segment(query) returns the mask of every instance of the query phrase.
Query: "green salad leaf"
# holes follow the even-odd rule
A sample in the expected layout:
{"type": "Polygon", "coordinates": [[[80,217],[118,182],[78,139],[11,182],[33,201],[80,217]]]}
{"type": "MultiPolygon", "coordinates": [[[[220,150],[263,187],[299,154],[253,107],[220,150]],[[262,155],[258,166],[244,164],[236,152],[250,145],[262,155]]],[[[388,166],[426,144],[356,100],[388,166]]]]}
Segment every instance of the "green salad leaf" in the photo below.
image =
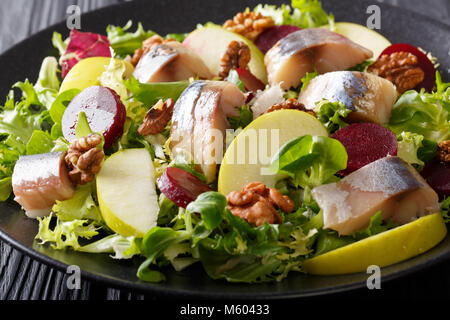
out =
{"type": "Polygon", "coordinates": [[[450,196],[445,197],[441,203],[440,210],[441,208],[441,213],[446,223],[450,222],[450,196]]]}
{"type": "Polygon", "coordinates": [[[302,28],[313,28],[328,24],[334,26],[334,18],[332,14],[327,14],[323,9],[320,1],[316,0],[291,0],[291,6],[283,4],[279,7],[272,5],[265,4],[265,5],[260,4],[254,8],[254,11],[263,15],[272,17],[276,25],[293,25],[302,28]]]}
{"type": "Polygon", "coordinates": [[[419,92],[412,90],[407,91],[403,93],[394,105],[388,126],[394,133],[398,135],[405,131],[422,135],[425,139],[437,142],[444,140],[450,139],[450,84],[442,83],[439,73],[437,71],[436,76],[436,92],[428,93],[423,90],[419,92]]]}
{"type": "Polygon", "coordinates": [[[188,81],[169,82],[153,83],[140,83],[137,79],[132,76],[130,79],[124,81],[125,85],[132,94],[133,98],[141,102],[149,108],[159,100],[161,99],[165,100],[169,98],[175,99],[176,101],[181,94],[189,85],[188,81]]]}
{"type": "Polygon", "coordinates": [[[139,21],[137,28],[135,32],[131,32],[127,31],[132,27],[133,22],[130,19],[125,26],[121,27],[120,26],[108,25],[106,31],[109,42],[117,57],[123,58],[129,55],[133,55],[135,50],[142,47],[142,42],[155,34],[153,31],[146,31],[143,27],[139,21]]]}
{"type": "Polygon", "coordinates": [[[253,113],[248,106],[244,105],[238,109],[239,115],[231,117],[228,118],[228,120],[232,129],[236,130],[239,128],[244,128],[248,125],[253,121],[253,113]]]}
{"type": "Polygon", "coordinates": [[[270,168],[273,173],[281,173],[286,174],[293,179],[294,184],[305,189],[305,200],[309,202],[311,189],[324,183],[331,182],[336,179],[335,174],[339,171],[345,169],[347,165],[347,153],[344,146],[337,140],[331,138],[318,136],[305,135],[294,139],[284,144],[271,160],[270,168]]]}
{"type": "Polygon", "coordinates": [[[415,165],[422,166],[428,161],[435,157],[438,145],[436,142],[429,140],[424,139],[423,135],[415,133],[407,132],[403,132],[397,137],[398,143],[398,150],[397,155],[404,160],[410,163],[415,165]]]}
{"type": "Polygon", "coordinates": [[[329,133],[332,134],[337,131],[348,125],[343,119],[345,119],[351,111],[343,103],[339,102],[330,102],[326,100],[322,100],[316,104],[316,108],[315,109],[318,120],[323,123],[329,133]]]}
{"type": "Polygon", "coordinates": [[[52,210],[57,216],[60,220],[64,221],[88,219],[94,221],[99,222],[103,221],[100,212],[100,211],[92,196],[95,191],[95,183],[87,183],[89,184],[81,185],[77,186],[73,197],[67,200],[62,201],[56,200],[56,204],[53,206],[52,210]]]}
{"type": "Polygon", "coordinates": [[[300,92],[303,92],[307,87],[310,81],[320,74],[315,70],[312,72],[307,72],[306,74],[301,80],[302,85],[301,88],[300,92]]]}

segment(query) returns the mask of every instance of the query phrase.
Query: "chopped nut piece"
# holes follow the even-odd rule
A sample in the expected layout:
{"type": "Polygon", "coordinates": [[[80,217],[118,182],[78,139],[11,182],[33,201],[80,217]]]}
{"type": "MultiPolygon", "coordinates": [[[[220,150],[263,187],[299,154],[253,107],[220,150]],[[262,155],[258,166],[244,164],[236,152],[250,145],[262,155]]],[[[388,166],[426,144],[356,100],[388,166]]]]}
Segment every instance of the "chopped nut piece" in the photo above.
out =
{"type": "Polygon", "coordinates": [[[93,180],[96,174],[100,171],[104,158],[104,152],[96,147],[102,142],[102,138],[97,134],[89,134],[88,136],[77,139],[71,145],[65,157],[65,163],[69,170],[69,177],[72,182],[80,185],[85,184],[93,180]]]}
{"type": "Polygon", "coordinates": [[[438,145],[438,151],[437,151],[439,159],[443,162],[450,162],[450,140],[444,140],[446,141],[441,141],[438,145]]]}
{"type": "Polygon", "coordinates": [[[153,134],[161,133],[170,121],[172,117],[174,104],[175,104],[174,100],[169,98],[164,102],[160,100],[151,108],[147,112],[145,116],[144,121],[139,127],[137,131],[142,136],[153,134]]]}
{"type": "Polygon", "coordinates": [[[294,202],[287,196],[282,195],[279,191],[274,188],[268,188],[262,183],[258,182],[254,182],[246,185],[242,188],[241,192],[235,191],[229,193],[227,197],[228,207],[232,213],[234,215],[238,216],[252,224],[259,226],[265,223],[273,224],[274,223],[281,223],[281,218],[277,210],[278,209],[286,213],[291,212],[294,208],[294,202]]]}
{"type": "Polygon", "coordinates": [[[408,52],[396,52],[389,55],[386,54],[381,56],[377,61],[368,68],[368,72],[374,73],[392,82],[396,85],[397,90],[400,94],[410,89],[414,88],[424,80],[424,73],[421,68],[417,67],[418,61],[416,56],[408,52]]]}
{"type": "Polygon", "coordinates": [[[224,23],[223,27],[228,30],[242,35],[247,38],[253,41],[265,30],[274,26],[275,25],[274,20],[270,17],[264,16],[259,13],[251,12],[241,13],[236,14],[233,18],[228,20],[224,23]]]}
{"type": "Polygon", "coordinates": [[[290,98],[281,103],[275,104],[267,110],[264,112],[267,113],[272,112],[277,110],[286,109],[292,109],[306,112],[314,116],[315,116],[315,112],[311,110],[307,110],[303,104],[296,99],[290,98]]]}
{"type": "Polygon", "coordinates": [[[246,69],[250,60],[251,56],[249,47],[243,42],[232,40],[229,44],[225,53],[222,58],[220,63],[219,76],[223,79],[227,77],[231,69],[239,68],[246,69]]]}

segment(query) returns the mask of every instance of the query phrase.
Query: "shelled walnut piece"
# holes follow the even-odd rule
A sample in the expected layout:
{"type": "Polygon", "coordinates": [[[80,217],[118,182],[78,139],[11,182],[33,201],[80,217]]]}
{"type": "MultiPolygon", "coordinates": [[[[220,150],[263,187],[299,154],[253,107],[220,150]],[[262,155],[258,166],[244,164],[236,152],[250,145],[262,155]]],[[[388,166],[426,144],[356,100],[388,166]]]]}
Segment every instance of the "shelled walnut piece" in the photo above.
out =
{"type": "Polygon", "coordinates": [[[303,104],[296,99],[290,98],[281,103],[275,104],[266,111],[265,113],[269,113],[278,110],[286,109],[290,109],[302,111],[306,112],[311,115],[316,116],[315,112],[311,110],[307,110],[303,104]]]}
{"type": "Polygon", "coordinates": [[[368,68],[368,72],[374,73],[390,81],[396,85],[397,90],[400,94],[406,91],[414,88],[423,81],[425,75],[423,70],[417,66],[418,64],[418,58],[414,55],[408,52],[396,52],[389,55],[385,54],[380,57],[377,61],[368,68]]]}
{"type": "Polygon", "coordinates": [[[172,118],[173,110],[175,103],[173,99],[170,98],[165,101],[160,100],[151,108],[147,112],[144,118],[143,122],[139,127],[137,131],[142,136],[153,134],[157,134],[162,132],[172,118]]]}
{"type": "Polygon", "coordinates": [[[264,16],[260,13],[250,12],[241,12],[237,14],[232,18],[226,21],[223,26],[227,30],[240,34],[245,37],[253,41],[265,30],[275,26],[274,20],[270,17],[264,16]]]}
{"type": "Polygon", "coordinates": [[[252,224],[259,226],[265,223],[273,224],[276,223],[281,223],[281,218],[277,210],[278,209],[286,213],[290,213],[294,208],[294,203],[288,196],[282,195],[276,188],[267,188],[267,186],[259,182],[253,182],[246,185],[242,188],[241,192],[235,191],[230,192],[227,196],[228,207],[233,215],[238,216],[252,224]]]}
{"type": "Polygon", "coordinates": [[[99,149],[98,146],[102,141],[102,137],[97,134],[89,134],[89,135],[76,140],[71,144],[65,157],[65,163],[69,170],[69,179],[75,184],[82,185],[92,181],[97,173],[100,171],[104,158],[104,154],[103,150],[99,149]]]}
{"type": "Polygon", "coordinates": [[[439,159],[443,162],[450,163],[450,140],[444,140],[446,141],[441,141],[438,145],[438,149],[437,151],[439,159]]]}
{"type": "Polygon", "coordinates": [[[225,53],[222,57],[220,63],[219,71],[218,75],[223,79],[227,77],[231,69],[241,68],[242,69],[246,69],[251,58],[250,48],[242,41],[238,41],[232,40],[228,45],[227,49],[225,53]]]}

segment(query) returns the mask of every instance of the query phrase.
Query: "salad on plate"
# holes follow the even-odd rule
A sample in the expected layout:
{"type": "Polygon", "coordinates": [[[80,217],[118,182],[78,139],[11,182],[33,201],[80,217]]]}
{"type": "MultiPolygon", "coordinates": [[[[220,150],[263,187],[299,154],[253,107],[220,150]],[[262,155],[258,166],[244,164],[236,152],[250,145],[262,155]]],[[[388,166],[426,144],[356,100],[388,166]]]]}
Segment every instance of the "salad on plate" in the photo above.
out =
{"type": "Polygon", "coordinates": [[[293,271],[324,275],[365,272],[369,265],[387,266],[414,257],[436,246],[446,236],[450,205],[450,83],[444,83],[438,71],[438,60],[425,50],[406,43],[393,43],[375,31],[354,23],[335,22],[333,15],[325,12],[318,0],[293,0],[289,6],[260,5],[243,10],[222,24],[206,22],[189,33],[160,35],[145,29],[140,22],[134,32],[130,20],[124,27],[108,25],[105,35],[73,29],[67,38],[55,31],[51,40],[59,55],[44,58],[35,84],[26,79],[13,85],[0,112],[0,201],[15,200],[30,219],[38,219],[39,227],[35,242],[59,250],[72,250],[94,254],[108,254],[113,259],[142,259],[136,276],[145,282],[164,282],[166,269],[182,270],[199,263],[210,278],[238,282],[280,281],[293,271]]]}

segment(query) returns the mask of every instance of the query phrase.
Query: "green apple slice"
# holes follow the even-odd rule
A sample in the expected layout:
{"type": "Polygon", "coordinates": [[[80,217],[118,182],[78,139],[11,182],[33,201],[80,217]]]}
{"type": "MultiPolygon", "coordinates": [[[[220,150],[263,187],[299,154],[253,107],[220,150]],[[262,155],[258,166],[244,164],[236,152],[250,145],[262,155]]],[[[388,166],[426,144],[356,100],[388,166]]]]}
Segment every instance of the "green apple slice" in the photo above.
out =
{"type": "MultiPolygon", "coordinates": [[[[76,88],[82,91],[83,90],[88,87],[96,85],[100,85],[99,78],[106,69],[110,62],[111,58],[105,57],[90,57],[81,60],[76,64],[73,67],[68,73],[64,79],[62,83],[60,88],[60,92],[63,92],[67,90],[76,88]]],[[[134,68],[129,62],[123,60],[115,59],[116,63],[124,63],[126,68],[125,71],[125,78],[130,77],[133,72],[134,68]]]]}
{"type": "Polygon", "coordinates": [[[220,26],[210,23],[207,24],[207,25],[190,33],[183,42],[183,45],[194,51],[204,62],[211,72],[217,75],[218,73],[221,59],[226,50],[229,43],[234,40],[246,43],[250,49],[251,55],[249,66],[251,73],[264,83],[267,83],[267,76],[264,61],[264,54],[256,47],[252,41],[238,34],[224,29],[220,26]]]}
{"type": "Polygon", "coordinates": [[[274,187],[276,182],[283,176],[271,174],[269,170],[270,160],[277,151],[287,142],[295,138],[308,134],[314,136],[328,136],[327,131],[320,121],[310,114],[296,110],[280,110],[265,114],[257,118],[252,122],[235,138],[226,151],[220,168],[218,182],[218,190],[225,195],[232,191],[239,191],[246,184],[252,182],[261,182],[265,184],[269,187],[274,187]]]}
{"type": "MultiPolygon", "coordinates": [[[[335,25],[335,32],[344,35],[352,41],[372,51],[374,55],[373,54],[373,59],[377,59],[378,57],[384,49],[391,45],[391,42],[379,33],[362,25],[354,23],[346,22],[336,22],[335,25]]],[[[326,27],[324,28],[329,28],[328,24],[326,27]]]]}
{"type": "Polygon", "coordinates": [[[159,211],[158,200],[155,188],[155,182],[154,169],[151,157],[146,149],[128,149],[118,152],[109,157],[104,163],[100,172],[97,176],[97,194],[101,213],[104,220],[108,227],[114,231],[124,236],[130,236],[143,237],[152,227],[156,226],[159,211]]]}

